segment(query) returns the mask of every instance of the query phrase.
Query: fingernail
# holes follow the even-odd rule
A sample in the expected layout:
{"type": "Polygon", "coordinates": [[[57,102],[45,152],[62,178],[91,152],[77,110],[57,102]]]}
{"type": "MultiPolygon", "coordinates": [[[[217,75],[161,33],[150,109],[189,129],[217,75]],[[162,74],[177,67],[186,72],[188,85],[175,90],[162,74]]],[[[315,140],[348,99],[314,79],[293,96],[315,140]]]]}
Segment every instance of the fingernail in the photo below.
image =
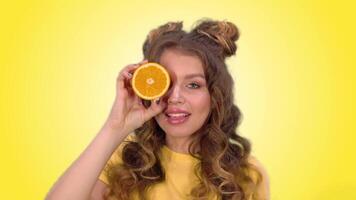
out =
{"type": "Polygon", "coordinates": [[[160,99],[158,98],[153,101],[158,105],[160,101],[160,99]]]}

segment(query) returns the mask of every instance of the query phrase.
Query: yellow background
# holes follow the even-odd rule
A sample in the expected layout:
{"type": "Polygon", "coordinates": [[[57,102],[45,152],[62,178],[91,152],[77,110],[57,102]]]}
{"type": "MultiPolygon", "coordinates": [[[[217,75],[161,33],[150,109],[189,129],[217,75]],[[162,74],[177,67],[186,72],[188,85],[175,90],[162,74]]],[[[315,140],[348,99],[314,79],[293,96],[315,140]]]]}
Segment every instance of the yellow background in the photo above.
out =
{"type": "Polygon", "coordinates": [[[356,199],[355,128],[354,124],[355,104],[355,6],[345,1],[235,1],[220,0],[215,2],[182,0],[178,1],[72,1],[14,1],[10,4],[1,3],[0,10],[1,80],[1,138],[0,142],[1,162],[1,199],[42,199],[55,181],[79,155],[94,137],[109,113],[115,94],[115,79],[122,66],[140,61],[142,44],[149,30],[169,21],[183,21],[187,31],[198,18],[206,17],[217,19],[226,19],[235,23],[241,31],[237,55],[229,59],[228,63],[236,83],[236,102],[243,112],[244,118],[239,129],[242,134],[250,139],[253,145],[253,152],[265,166],[270,176],[272,200],[356,199]]]}

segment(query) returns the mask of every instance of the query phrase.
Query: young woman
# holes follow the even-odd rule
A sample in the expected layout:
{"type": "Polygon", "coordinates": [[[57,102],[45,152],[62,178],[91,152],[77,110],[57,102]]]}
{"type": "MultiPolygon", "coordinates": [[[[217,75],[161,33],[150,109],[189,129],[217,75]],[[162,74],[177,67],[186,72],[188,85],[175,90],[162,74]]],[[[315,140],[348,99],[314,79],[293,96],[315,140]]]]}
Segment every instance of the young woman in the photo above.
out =
{"type": "Polygon", "coordinates": [[[250,154],[251,146],[248,140],[237,133],[236,129],[241,119],[240,109],[234,104],[233,91],[233,80],[225,63],[226,58],[235,54],[237,48],[235,43],[239,37],[238,29],[233,23],[225,21],[201,20],[190,32],[182,31],[182,22],[170,22],[151,31],[143,45],[143,52],[145,60],[140,63],[126,66],[118,75],[116,97],[110,114],[100,131],[84,152],[60,178],[47,195],[47,199],[213,199],[254,200],[269,199],[269,183],[267,174],[262,165],[250,154]],[[134,70],[147,61],[160,63],[170,74],[172,82],[167,93],[157,101],[141,101],[133,92],[129,84],[134,70]]]}

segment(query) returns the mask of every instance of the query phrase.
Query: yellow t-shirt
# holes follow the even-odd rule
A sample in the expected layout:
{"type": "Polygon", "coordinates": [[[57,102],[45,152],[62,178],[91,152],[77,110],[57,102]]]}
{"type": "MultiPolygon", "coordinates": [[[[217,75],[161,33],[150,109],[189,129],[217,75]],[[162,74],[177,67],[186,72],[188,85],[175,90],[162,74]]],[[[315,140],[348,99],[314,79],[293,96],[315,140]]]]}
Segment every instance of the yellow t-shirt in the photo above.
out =
{"type": "MultiPolygon", "coordinates": [[[[188,154],[178,153],[171,150],[165,145],[161,148],[161,153],[160,158],[161,164],[165,171],[166,178],[164,182],[151,186],[148,199],[161,200],[187,200],[191,199],[189,196],[190,191],[199,182],[194,172],[194,168],[200,161],[188,154]]],[[[263,176],[262,184],[256,192],[260,194],[262,199],[269,199],[269,179],[266,171],[260,162],[254,157],[250,155],[249,162],[254,165],[259,169],[263,176]]],[[[108,185],[109,183],[107,177],[106,170],[110,164],[114,164],[122,163],[121,154],[122,149],[127,142],[123,142],[114,152],[107,163],[104,169],[99,176],[99,179],[108,185]]],[[[135,141],[135,134],[130,134],[124,141],[135,141]]],[[[209,200],[220,200],[221,198],[214,194],[210,194],[209,200]]],[[[134,200],[139,199],[135,193],[134,196],[134,200]]],[[[255,179],[257,178],[252,176],[251,178],[255,179]]],[[[247,199],[251,200],[252,196],[247,199]]]]}
{"type": "MultiPolygon", "coordinates": [[[[150,192],[148,199],[161,200],[185,200],[189,199],[189,194],[192,188],[198,183],[198,179],[194,172],[194,167],[199,161],[195,158],[188,154],[178,153],[171,150],[166,146],[164,145],[161,150],[161,158],[160,158],[162,166],[165,170],[166,178],[164,182],[156,184],[151,187],[150,192]]],[[[120,155],[123,145],[119,145],[119,146],[113,154],[108,162],[115,164],[122,162],[120,155]]],[[[105,183],[108,184],[107,176],[104,170],[100,173],[99,179],[105,183]]],[[[126,140],[133,140],[134,136],[130,134],[126,140]]],[[[218,199],[214,197],[210,199],[218,199]]]]}

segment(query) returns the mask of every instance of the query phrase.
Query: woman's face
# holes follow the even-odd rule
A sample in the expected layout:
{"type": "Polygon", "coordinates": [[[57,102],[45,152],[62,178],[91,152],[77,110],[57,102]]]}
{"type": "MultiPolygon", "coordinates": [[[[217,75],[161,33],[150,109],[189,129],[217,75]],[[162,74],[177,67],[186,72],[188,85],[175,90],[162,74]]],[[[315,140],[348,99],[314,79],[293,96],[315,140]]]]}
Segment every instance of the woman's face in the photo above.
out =
{"type": "Polygon", "coordinates": [[[160,60],[160,64],[166,68],[170,75],[172,81],[169,91],[160,99],[167,103],[167,107],[162,113],[158,114],[155,118],[160,127],[165,131],[167,137],[178,139],[187,139],[203,125],[210,111],[210,97],[204,72],[203,65],[199,58],[195,56],[185,54],[176,49],[167,49],[162,54],[160,60]]]}

